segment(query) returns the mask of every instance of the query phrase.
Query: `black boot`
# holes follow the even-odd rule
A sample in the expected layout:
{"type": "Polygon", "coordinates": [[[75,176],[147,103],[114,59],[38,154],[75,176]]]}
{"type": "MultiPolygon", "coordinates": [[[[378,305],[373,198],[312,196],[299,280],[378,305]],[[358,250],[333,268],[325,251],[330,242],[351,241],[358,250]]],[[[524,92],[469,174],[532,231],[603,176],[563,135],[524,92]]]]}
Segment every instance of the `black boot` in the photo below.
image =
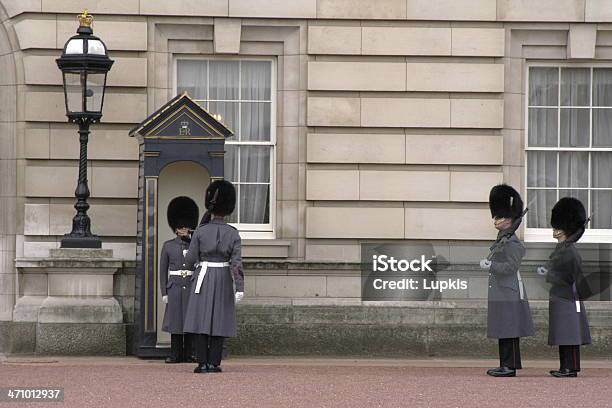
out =
{"type": "Polygon", "coordinates": [[[488,375],[496,377],[515,377],[516,375],[516,370],[503,366],[502,367],[498,367],[493,369],[488,370],[487,373],[488,375]]]}
{"type": "Polygon", "coordinates": [[[196,351],[196,355],[198,366],[194,369],[194,373],[204,373],[208,372],[209,365],[207,361],[208,361],[208,336],[205,334],[194,334],[192,339],[194,343],[196,351]]]}
{"type": "Polygon", "coordinates": [[[553,376],[559,378],[566,378],[577,377],[577,371],[565,368],[558,370],[551,370],[550,373],[553,376]]]}
{"type": "Polygon", "coordinates": [[[183,334],[183,341],[182,362],[191,363],[197,362],[194,351],[192,335],[187,333],[183,334]]]}
{"type": "Polygon", "coordinates": [[[178,363],[181,361],[182,339],[183,336],[180,334],[171,334],[171,352],[170,356],[165,359],[165,363],[170,364],[178,363]]]}
{"type": "Polygon", "coordinates": [[[208,364],[204,363],[199,363],[197,367],[194,369],[194,373],[206,373],[209,371],[209,367],[208,364]]]}
{"type": "Polygon", "coordinates": [[[223,349],[224,341],[224,337],[216,336],[209,336],[209,351],[208,355],[209,371],[214,373],[223,372],[220,366],[222,358],[223,349]]]}

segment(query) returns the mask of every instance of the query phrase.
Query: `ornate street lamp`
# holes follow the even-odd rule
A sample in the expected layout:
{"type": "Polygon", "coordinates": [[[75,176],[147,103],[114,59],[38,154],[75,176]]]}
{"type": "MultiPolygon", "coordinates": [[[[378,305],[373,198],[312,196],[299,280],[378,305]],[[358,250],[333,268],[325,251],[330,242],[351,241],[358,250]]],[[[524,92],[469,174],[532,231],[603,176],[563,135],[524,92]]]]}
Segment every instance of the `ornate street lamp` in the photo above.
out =
{"type": "Polygon", "coordinates": [[[102,109],[106,84],[106,76],[114,61],[108,57],[105,44],[97,37],[93,35],[92,25],[93,17],[86,12],[78,16],[80,25],[75,36],[71,37],[65,44],[61,57],[56,60],[57,64],[63,75],[63,83],[67,116],[70,122],[78,124],[80,138],[80,153],[78,182],[75,192],[76,201],[75,208],[77,212],[73,220],[72,231],[64,236],[61,242],[61,248],[101,248],[101,241],[98,236],[92,235],[90,227],[90,220],[87,214],[89,207],[87,199],[90,195],[87,177],[87,146],[90,124],[99,122],[102,116],[102,109]]]}

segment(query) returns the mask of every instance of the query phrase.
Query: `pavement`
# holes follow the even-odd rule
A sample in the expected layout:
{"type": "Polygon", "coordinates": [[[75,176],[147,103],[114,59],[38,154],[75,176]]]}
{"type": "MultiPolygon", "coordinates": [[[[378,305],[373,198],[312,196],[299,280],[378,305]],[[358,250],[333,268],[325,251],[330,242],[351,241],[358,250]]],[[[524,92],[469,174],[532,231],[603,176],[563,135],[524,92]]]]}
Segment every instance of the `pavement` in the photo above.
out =
{"type": "Polygon", "coordinates": [[[492,378],[485,374],[486,369],[498,365],[496,360],[427,359],[417,360],[391,359],[311,358],[231,358],[223,362],[223,373],[193,374],[194,364],[165,365],[161,360],[145,360],[132,357],[76,357],[0,356],[0,387],[64,387],[64,401],[52,403],[42,402],[0,402],[1,407],[207,407],[336,407],[411,407],[506,407],[612,407],[612,360],[583,360],[583,369],[578,378],[560,379],[549,376],[547,370],[557,368],[557,360],[523,360],[524,367],[515,378],[492,378]]]}

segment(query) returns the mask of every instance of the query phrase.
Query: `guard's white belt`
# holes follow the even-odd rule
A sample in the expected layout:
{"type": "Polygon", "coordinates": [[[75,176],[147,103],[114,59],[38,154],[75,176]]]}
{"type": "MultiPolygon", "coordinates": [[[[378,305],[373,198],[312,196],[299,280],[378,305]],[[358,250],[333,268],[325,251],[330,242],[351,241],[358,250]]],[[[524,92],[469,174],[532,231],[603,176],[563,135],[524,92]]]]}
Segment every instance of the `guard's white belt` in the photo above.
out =
{"type": "Polygon", "coordinates": [[[517,270],[516,274],[517,274],[518,283],[520,300],[524,300],[525,296],[524,295],[524,289],[522,279],[520,273],[521,272],[517,270]]]}
{"type": "Polygon", "coordinates": [[[210,267],[226,267],[230,266],[229,262],[213,262],[201,261],[199,264],[201,267],[198,277],[196,286],[195,291],[195,293],[199,293],[204,278],[207,272],[207,268],[210,267]]]}
{"type": "Polygon", "coordinates": [[[167,272],[169,273],[168,274],[172,276],[183,276],[181,277],[189,276],[193,275],[194,272],[193,271],[185,270],[171,270],[167,272]]]}

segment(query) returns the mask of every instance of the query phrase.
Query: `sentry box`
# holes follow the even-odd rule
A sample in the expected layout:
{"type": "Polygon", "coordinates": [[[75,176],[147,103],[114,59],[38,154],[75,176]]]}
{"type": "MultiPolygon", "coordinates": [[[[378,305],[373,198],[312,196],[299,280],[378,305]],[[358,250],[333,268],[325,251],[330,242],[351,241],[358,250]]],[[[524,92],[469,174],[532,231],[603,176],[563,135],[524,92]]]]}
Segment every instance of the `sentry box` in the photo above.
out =
{"type": "Polygon", "coordinates": [[[234,133],[222,123],[221,116],[210,113],[189,97],[186,92],[172,99],[129,132],[129,136],[139,138],[139,196],[135,320],[138,324],[135,354],[143,357],[166,356],[169,345],[169,334],[161,331],[161,324],[163,317],[163,306],[158,286],[158,261],[162,243],[175,236],[168,225],[166,217],[168,207],[174,199],[186,197],[197,205],[200,215],[204,213],[204,190],[212,180],[223,179],[224,169],[225,140],[234,133]]]}

